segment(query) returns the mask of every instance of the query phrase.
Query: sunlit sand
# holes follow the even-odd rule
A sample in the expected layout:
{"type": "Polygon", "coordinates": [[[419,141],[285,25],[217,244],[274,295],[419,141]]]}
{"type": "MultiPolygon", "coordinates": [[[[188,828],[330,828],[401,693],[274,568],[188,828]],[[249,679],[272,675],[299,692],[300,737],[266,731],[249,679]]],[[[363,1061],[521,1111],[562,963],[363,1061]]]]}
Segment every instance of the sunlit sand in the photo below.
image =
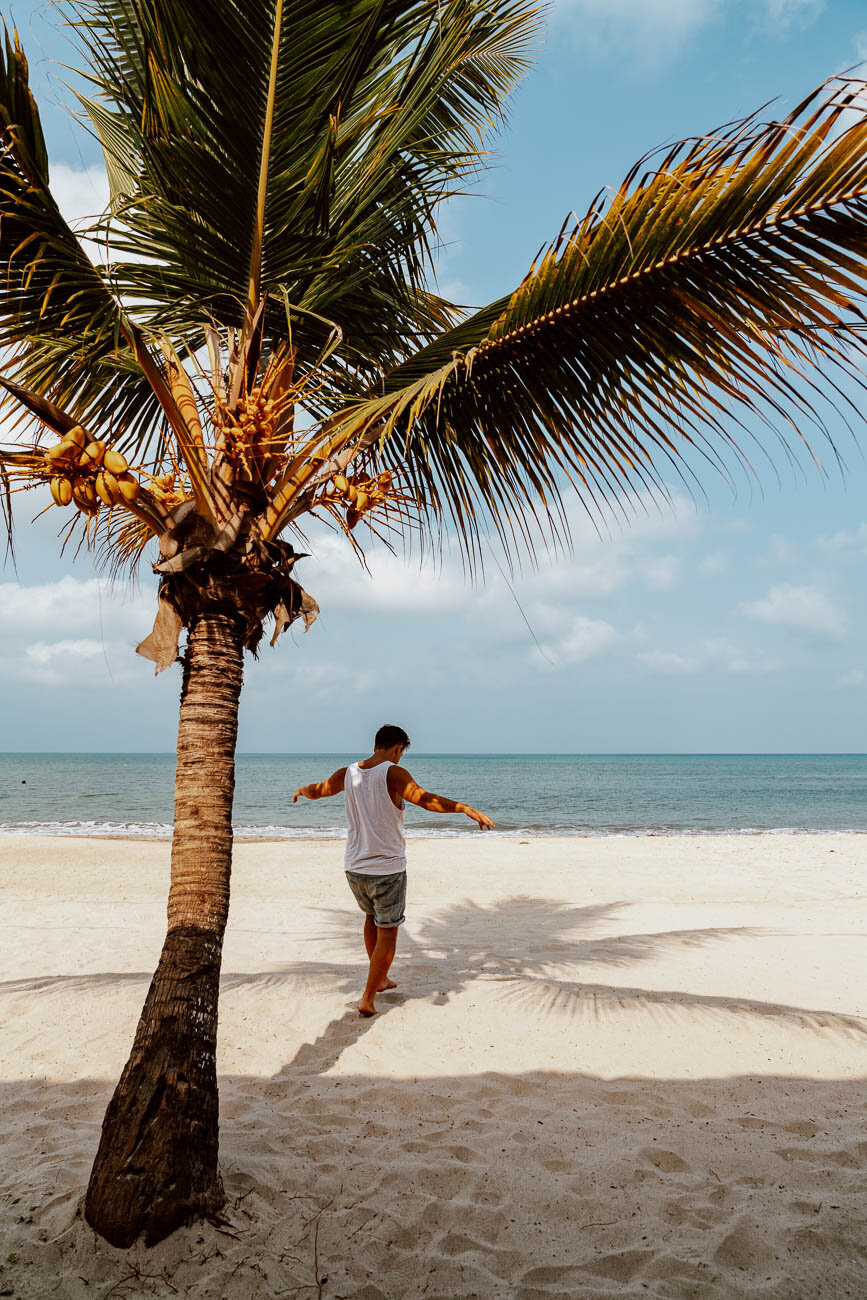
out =
{"type": "Polygon", "coordinates": [[[863,891],[864,837],[850,834],[513,840],[478,835],[409,844],[409,904],[392,973],[399,987],[382,995],[370,1021],[355,1012],[366,969],[361,916],[345,885],[336,841],[238,845],[224,967],[220,1040],[222,1172],[228,1195],[227,1222],[180,1231],[153,1250],[115,1251],[83,1225],[79,1209],[106,1103],[123,1065],[163,936],[169,849],[167,843],[0,837],[2,899],[0,1129],[3,1242],[0,1285],[23,1297],[65,1296],[122,1295],[268,1296],[451,1297],[742,1296],[807,1297],[865,1294],[864,1180],[867,1163],[867,1021],[863,891]]]}

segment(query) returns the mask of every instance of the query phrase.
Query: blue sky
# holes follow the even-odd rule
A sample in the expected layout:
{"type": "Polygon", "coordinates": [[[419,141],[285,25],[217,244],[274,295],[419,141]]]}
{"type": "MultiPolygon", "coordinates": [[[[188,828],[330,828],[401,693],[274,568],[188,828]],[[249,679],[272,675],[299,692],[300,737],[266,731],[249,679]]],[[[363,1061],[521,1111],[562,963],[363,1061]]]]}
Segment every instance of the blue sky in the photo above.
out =
{"type": "MultiPolygon", "coordinates": [[[[673,482],[674,508],[646,504],[628,529],[615,521],[600,539],[575,505],[573,555],[547,558],[508,587],[492,562],[484,585],[468,586],[456,554],[422,568],[370,551],[371,580],[332,537],[319,538],[300,578],[323,607],[319,623],[248,662],[239,746],[248,751],[356,751],[384,719],[405,724],[418,751],[664,752],[669,751],[863,751],[867,716],[867,464],[840,421],[833,429],[847,466],[844,476],[824,447],[820,470],[805,455],[794,469],[778,454],[756,483],[736,469],[733,486],[705,470],[705,496],[693,500],[673,482]]],[[[616,185],[637,156],[665,141],[708,130],[777,96],[784,111],[827,76],[867,58],[867,11],[862,0],[560,0],[551,9],[535,67],[513,99],[509,126],[495,142],[493,165],[475,197],[453,203],[443,219],[442,289],[462,302],[482,303],[513,287],[571,209],[581,212],[602,185],[616,185]]],[[[93,574],[87,555],[59,558],[51,513],[29,528],[30,511],[18,510],[18,575],[8,565],[0,574],[0,748],[7,750],[170,750],[174,744],[179,677],[172,669],[157,679],[132,650],[153,619],[154,583],[145,573],[137,591],[111,590],[93,574]]],[[[70,58],[50,5],[20,4],[5,13],[19,24],[45,119],[58,198],[72,217],[94,211],[104,190],[98,150],[64,112],[48,60],[70,58]]]]}

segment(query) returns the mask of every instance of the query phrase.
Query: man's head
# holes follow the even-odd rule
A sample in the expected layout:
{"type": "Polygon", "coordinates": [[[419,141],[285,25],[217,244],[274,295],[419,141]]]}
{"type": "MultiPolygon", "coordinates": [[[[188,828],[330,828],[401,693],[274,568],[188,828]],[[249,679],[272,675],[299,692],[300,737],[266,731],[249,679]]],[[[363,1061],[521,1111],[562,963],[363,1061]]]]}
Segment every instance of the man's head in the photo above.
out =
{"type": "Polygon", "coordinates": [[[408,735],[401,727],[391,724],[383,724],[376,733],[374,745],[376,751],[380,751],[387,754],[391,761],[397,762],[402,754],[410,747],[410,740],[408,735]]]}

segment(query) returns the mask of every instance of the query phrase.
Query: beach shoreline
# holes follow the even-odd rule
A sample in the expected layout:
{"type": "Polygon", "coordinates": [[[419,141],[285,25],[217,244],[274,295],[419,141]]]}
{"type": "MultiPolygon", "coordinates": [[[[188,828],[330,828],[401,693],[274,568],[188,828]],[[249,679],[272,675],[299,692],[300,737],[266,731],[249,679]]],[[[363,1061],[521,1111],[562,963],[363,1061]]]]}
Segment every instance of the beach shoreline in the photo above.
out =
{"type": "Polygon", "coordinates": [[[140,1270],[139,1294],[245,1297],[312,1293],[314,1229],[325,1295],[376,1297],[756,1296],[811,1300],[867,1291],[864,1213],[867,1028],[863,835],[841,833],[756,835],[414,838],[409,844],[409,902],[395,965],[398,991],[379,997],[380,1015],[365,1023],[354,1012],[362,981],[361,917],[342,878],[342,844],[334,839],[237,842],[224,958],[219,1050],[222,1161],[230,1236],[209,1224],[176,1233],[154,1250],[117,1251],[97,1240],[80,1219],[81,1200],[105,1107],[122,1068],[164,933],[170,850],[165,840],[0,835],[0,1017],[5,1025],[0,1082],[0,1287],[41,1300],[62,1276],[61,1296],[98,1295],[140,1270]]]}
{"type": "MultiPolygon", "coordinates": [[[[782,827],[696,830],[692,828],[674,829],[670,828],[576,832],[569,831],[529,829],[480,831],[476,829],[438,828],[427,829],[409,828],[406,833],[406,841],[435,840],[464,841],[477,839],[481,833],[490,839],[528,842],[567,841],[590,841],[612,839],[736,839],[787,836],[800,837],[867,836],[867,831],[856,828],[825,829],[782,827]]],[[[41,830],[0,827],[0,841],[6,838],[143,843],[171,844],[172,833],[93,832],[93,828],[60,830],[54,828],[41,830]]],[[[288,831],[283,835],[263,835],[235,828],[233,843],[250,845],[319,844],[333,845],[345,843],[346,833],[316,833],[310,828],[288,831]]]]}

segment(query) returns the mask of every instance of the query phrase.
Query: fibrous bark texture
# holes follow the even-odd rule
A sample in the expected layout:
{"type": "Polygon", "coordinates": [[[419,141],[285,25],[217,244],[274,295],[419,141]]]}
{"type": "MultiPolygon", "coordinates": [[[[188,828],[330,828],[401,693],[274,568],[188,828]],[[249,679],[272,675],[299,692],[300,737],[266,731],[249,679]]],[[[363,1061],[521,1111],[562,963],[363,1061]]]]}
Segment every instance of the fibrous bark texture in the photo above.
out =
{"type": "Polygon", "coordinates": [[[179,726],[171,884],[168,906],[168,933],[137,1029],[131,1054],[107,1111],[86,1197],[85,1216],[89,1224],[115,1246],[126,1247],[142,1235],[150,1246],[190,1220],[215,1215],[225,1201],[218,1165],[218,1097],[215,1059],[222,943],[228,912],[232,843],[232,810],[238,706],[242,680],[244,628],[235,616],[206,610],[190,624],[185,660],[179,726]]]}

